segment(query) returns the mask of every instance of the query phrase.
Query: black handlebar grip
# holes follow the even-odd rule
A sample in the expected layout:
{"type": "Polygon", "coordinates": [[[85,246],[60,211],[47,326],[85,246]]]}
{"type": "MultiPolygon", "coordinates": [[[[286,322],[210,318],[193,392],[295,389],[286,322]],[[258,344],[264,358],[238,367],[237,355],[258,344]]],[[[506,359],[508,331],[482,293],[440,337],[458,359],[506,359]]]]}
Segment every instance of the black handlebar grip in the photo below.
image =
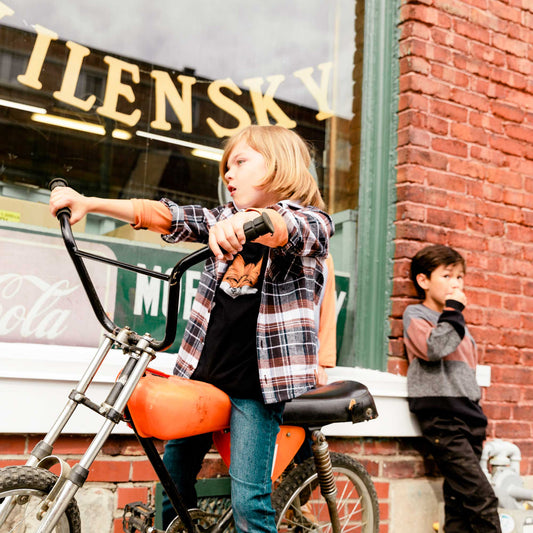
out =
{"type": "Polygon", "coordinates": [[[274,226],[268,214],[266,213],[261,213],[263,214],[254,219],[245,223],[243,227],[247,241],[252,241],[259,237],[268,233],[274,233],[274,226]]]}
{"type": "MultiPolygon", "coordinates": [[[[51,191],[58,187],[64,187],[68,186],[68,182],[62,178],[57,177],[52,179],[49,183],[49,188],[51,191]]],[[[62,214],[66,214],[70,219],[71,213],[71,209],[67,207],[58,210],[56,214],[56,218],[60,219],[59,218],[62,214]]]]}
{"type": "Polygon", "coordinates": [[[55,177],[50,180],[49,185],[48,185],[50,190],[54,190],[57,187],[64,187],[68,186],[68,184],[66,180],[62,178],[58,177],[55,177]]]}

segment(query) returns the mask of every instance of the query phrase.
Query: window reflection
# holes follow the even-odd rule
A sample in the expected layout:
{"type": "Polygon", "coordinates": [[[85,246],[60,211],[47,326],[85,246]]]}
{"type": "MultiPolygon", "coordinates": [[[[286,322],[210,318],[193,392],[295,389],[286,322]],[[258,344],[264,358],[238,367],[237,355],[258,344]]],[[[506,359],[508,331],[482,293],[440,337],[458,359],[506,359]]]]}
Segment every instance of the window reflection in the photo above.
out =
{"type": "MultiPolygon", "coordinates": [[[[12,0],[13,14],[0,19],[0,97],[12,105],[0,105],[0,128],[1,182],[44,189],[52,176],[63,176],[82,193],[124,197],[139,196],[153,198],[169,196],[181,203],[200,203],[210,208],[221,201],[216,154],[224,137],[247,123],[279,123],[293,128],[312,145],[319,184],[331,212],[355,208],[356,174],[353,167],[353,116],[351,110],[355,10],[353,0],[339,0],[330,3],[297,1],[284,11],[276,10],[277,0],[263,9],[273,11],[261,19],[251,12],[247,32],[229,33],[213,31],[213,23],[224,27],[230,10],[213,1],[211,14],[198,7],[204,23],[188,29],[183,13],[172,1],[160,3],[168,18],[165,28],[158,11],[157,31],[149,32],[149,20],[139,33],[126,24],[118,30],[113,16],[109,22],[115,32],[101,32],[102,16],[114,8],[114,18],[127,18],[127,10],[147,11],[148,1],[100,3],[104,11],[99,15],[80,2],[73,1],[64,12],[44,9],[43,3],[32,0],[12,0]],[[198,61],[197,69],[184,59],[184,55],[198,61]],[[176,45],[175,53],[165,48],[164,43],[176,45]],[[299,22],[287,25],[287,15],[299,22]],[[285,31],[272,39],[275,28],[285,31]],[[37,108],[16,108],[17,103],[37,108]],[[75,10],[78,17],[66,17],[75,10]]],[[[234,4],[249,9],[248,3],[234,0],[234,4]]]]}
{"type": "MultiPolygon", "coordinates": [[[[355,311],[354,286],[358,180],[364,0],[270,0],[259,4],[242,0],[179,0],[116,0],[68,1],[58,7],[45,0],[6,0],[0,4],[0,221],[57,228],[57,222],[47,213],[48,183],[51,177],[61,176],[83,194],[124,198],[171,198],[181,204],[193,203],[213,207],[228,200],[219,177],[217,155],[224,138],[248,123],[278,123],[295,129],[312,147],[317,181],[337,227],[331,245],[336,267],[339,363],[350,359],[355,311]]],[[[77,231],[90,233],[124,238],[160,243],[158,236],[136,231],[95,214],[76,226],[77,231]]],[[[118,275],[117,313],[127,313],[133,284],[118,275]]],[[[162,261],[162,253],[153,255],[153,261],[162,261]]],[[[148,260],[139,252],[139,261],[148,260]]]]}

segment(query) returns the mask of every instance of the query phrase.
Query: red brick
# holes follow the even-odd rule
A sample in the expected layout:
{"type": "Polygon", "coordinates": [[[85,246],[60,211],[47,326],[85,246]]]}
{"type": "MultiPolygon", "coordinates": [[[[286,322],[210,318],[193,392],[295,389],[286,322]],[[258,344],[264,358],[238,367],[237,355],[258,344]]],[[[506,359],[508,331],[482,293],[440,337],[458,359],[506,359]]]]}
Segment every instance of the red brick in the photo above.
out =
{"type": "Polygon", "coordinates": [[[131,481],[137,482],[144,481],[152,481],[157,480],[157,476],[153,468],[148,460],[143,460],[139,461],[131,461],[132,472],[131,477],[131,481]]]}
{"type": "Polygon", "coordinates": [[[511,409],[513,414],[512,419],[517,420],[529,421],[533,420],[533,405],[519,405],[511,409]]]}
{"type": "Polygon", "coordinates": [[[461,20],[456,20],[453,25],[454,30],[460,35],[462,35],[469,39],[487,44],[491,44],[491,32],[474,24],[461,20]]]}
{"type": "Polygon", "coordinates": [[[507,62],[507,58],[506,54],[502,52],[497,48],[479,43],[473,42],[471,45],[470,53],[475,57],[492,64],[500,66],[505,66],[507,62]]]}
{"type": "Polygon", "coordinates": [[[442,99],[448,99],[450,96],[450,87],[436,79],[421,75],[417,73],[413,73],[401,77],[400,84],[400,90],[403,92],[411,91],[428,95],[442,99]]]}
{"type": "Polygon", "coordinates": [[[437,152],[440,152],[464,158],[468,156],[468,147],[466,143],[453,139],[449,139],[435,138],[432,143],[431,147],[437,152]]]}
{"type": "Polygon", "coordinates": [[[415,109],[408,109],[399,113],[399,117],[398,122],[399,131],[407,127],[426,127],[427,117],[425,114],[415,109]]]}
{"type": "Polygon", "coordinates": [[[389,498],[390,484],[390,482],[382,481],[374,481],[374,484],[379,500],[385,500],[389,498]]]}
{"type": "Polygon", "coordinates": [[[399,132],[398,139],[398,147],[407,144],[411,144],[425,147],[429,148],[431,144],[431,137],[430,133],[424,130],[415,128],[407,128],[399,132]]]}
{"type": "Polygon", "coordinates": [[[473,126],[466,124],[452,124],[450,133],[453,137],[461,140],[466,142],[484,145],[488,144],[488,135],[485,129],[473,126]]]}
{"type": "Polygon", "coordinates": [[[370,476],[375,477],[379,476],[380,474],[381,465],[380,461],[376,460],[372,460],[365,457],[358,457],[359,462],[361,463],[370,476]]]}
{"type": "Polygon", "coordinates": [[[408,459],[406,460],[383,461],[382,470],[382,477],[389,479],[400,479],[420,477],[423,473],[422,460],[408,459]]]}
{"type": "Polygon", "coordinates": [[[437,26],[445,28],[450,28],[451,24],[451,19],[438,10],[431,7],[419,4],[411,5],[413,4],[409,4],[401,6],[401,20],[416,20],[433,26],[437,26]]]}
{"type": "Polygon", "coordinates": [[[436,45],[440,45],[444,48],[452,49],[458,51],[468,52],[469,44],[470,44],[468,40],[461,36],[459,36],[453,32],[446,29],[441,28],[437,27],[431,27],[431,39],[436,45]]]}
{"type": "MultiPolygon", "coordinates": [[[[112,460],[96,460],[91,467],[88,479],[88,481],[109,482],[125,482],[130,481],[130,474],[131,466],[130,461],[118,460],[110,461],[112,460]]],[[[74,462],[69,461],[72,465],[74,462]]]]}
{"type": "Polygon", "coordinates": [[[526,76],[530,77],[533,71],[533,68],[530,60],[524,58],[520,58],[514,57],[508,54],[505,58],[508,66],[512,70],[514,70],[526,76]]]}
{"type": "Polygon", "coordinates": [[[493,368],[493,373],[494,379],[498,381],[498,382],[511,383],[515,385],[527,385],[532,383],[533,372],[533,368],[520,366],[514,365],[516,366],[502,366],[493,368]]]}
{"type": "Polygon", "coordinates": [[[516,106],[500,101],[491,101],[491,110],[494,115],[513,122],[522,122],[525,115],[525,111],[516,106]]]}
{"type": "Polygon", "coordinates": [[[382,521],[386,523],[389,519],[389,504],[386,502],[379,501],[379,511],[380,525],[382,521]]]}
{"type": "Polygon", "coordinates": [[[0,468],[5,468],[3,467],[11,466],[24,465],[26,461],[25,457],[20,459],[0,459],[0,468]]]}
{"type": "Polygon", "coordinates": [[[83,455],[92,441],[92,437],[82,437],[78,436],[66,435],[59,438],[54,445],[54,453],[62,455],[83,455]]]}
{"type": "Polygon", "coordinates": [[[366,455],[374,455],[385,456],[398,455],[399,451],[399,443],[394,439],[388,439],[375,439],[365,442],[364,447],[364,451],[366,455]]]}
{"type": "Polygon", "coordinates": [[[450,125],[449,121],[435,116],[431,115],[427,117],[427,127],[429,131],[438,135],[448,135],[450,129],[450,125]]]}
{"type": "MultiPolygon", "coordinates": [[[[497,49],[511,54],[520,57],[528,57],[528,43],[523,41],[521,42],[515,39],[512,39],[498,33],[494,34],[492,45],[497,49]]],[[[512,12],[511,9],[507,11],[512,12]]]]}
{"type": "Polygon", "coordinates": [[[459,220],[455,220],[456,214],[453,210],[443,209],[439,209],[427,208],[427,220],[429,224],[437,225],[441,225],[449,227],[454,226],[455,229],[459,229],[463,230],[466,229],[466,219],[459,220]]]}
{"type": "Polygon", "coordinates": [[[488,401],[501,402],[518,402],[520,398],[520,389],[512,385],[504,385],[493,382],[486,392],[486,397],[488,401]]]}
{"type": "Polygon", "coordinates": [[[506,166],[507,160],[504,154],[496,149],[487,147],[487,148],[480,146],[472,145],[470,149],[470,156],[475,159],[478,159],[491,165],[500,166],[506,166]]]}
{"type": "Polygon", "coordinates": [[[492,136],[489,140],[489,145],[493,148],[500,151],[505,154],[516,155],[514,156],[523,157],[525,154],[526,146],[522,142],[507,138],[503,137],[492,136]]]}
{"type": "Polygon", "coordinates": [[[475,127],[478,127],[488,132],[493,132],[502,134],[504,132],[503,127],[503,123],[502,119],[493,115],[488,114],[484,114],[478,113],[474,111],[470,111],[469,116],[469,124],[475,127]]]}
{"type": "Polygon", "coordinates": [[[330,448],[330,450],[346,454],[357,455],[363,453],[363,439],[359,438],[351,439],[346,439],[330,437],[328,441],[330,448]]]}
{"type": "Polygon", "coordinates": [[[25,437],[14,435],[6,435],[0,437],[0,455],[22,455],[28,453],[27,440],[25,437]]]}
{"type": "Polygon", "coordinates": [[[220,457],[218,455],[215,457],[207,457],[204,461],[201,469],[199,475],[200,478],[207,478],[225,476],[229,476],[228,468],[220,457]]]}
{"type": "Polygon", "coordinates": [[[482,112],[488,112],[489,108],[489,102],[485,95],[479,95],[472,92],[461,88],[454,88],[451,92],[450,97],[450,101],[458,103],[472,109],[482,112]]]}
{"type": "Polygon", "coordinates": [[[468,117],[468,111],[465,107],[445,102],[435,100],[431,101],[430,108],[431,113],[443,118],[447,118],[455,122],[466,122],[468,117]]]}
{"type": "Polygon", "coordinates": [[[512,441],[519,438],[531,438],[532,435],[531,424],[530,422],[504,421],[499,421],[494,423],[496,438],[504,438],[508,440],[512,441]]]}
{"type": "Polygon", "coordinates": [[[120,518],[115,518],[113,522],[113,533],[123,533],[123,526],[122,519],[120,518]]]}
{"type": "Polygon", "coordinates": [[[389,357],[387,363],[387,371],[393,374],[407,376],[408,363],[406,359],[401,357],[403,353],[403,341],[398,341],[399,347],[393,351],[391,349],[391,353],[397,357],[389,357]]]}
{"type": "Polygon", "coordinates": [[[512,410],[511,406],[495,404],[483,402],[483,409],[488,419],[493,420],[506,420],[510,419],[512,410]]]}
{"type": "Polygon", "coordinates": [[[117,509],[123,509],[127,503],[131,503],[136,501],[140,501],[146,503],[148,499],[149,491],[148,487],[129,487],[119,486],[117,490],[117,509]]]}
{"type": "Polygon", "coordinates": [[[432,29],[425,24],[423,24],[416,20],[409,21],[404,21],[401,26],[402,30],[402,40],[410,36],[415,36],[421,39],[425,40],[429,40],[432,33],[432,29]]]}

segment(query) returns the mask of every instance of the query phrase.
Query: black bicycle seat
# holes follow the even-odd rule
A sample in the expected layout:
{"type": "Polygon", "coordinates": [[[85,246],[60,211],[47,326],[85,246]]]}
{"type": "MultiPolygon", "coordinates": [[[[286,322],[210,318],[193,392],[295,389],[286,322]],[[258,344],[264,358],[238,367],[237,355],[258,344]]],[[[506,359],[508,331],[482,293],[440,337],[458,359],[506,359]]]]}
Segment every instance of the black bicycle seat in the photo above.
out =
{"type": "Polygon", "coordinates": [[[354,423],[371,420],[378,416],[374,400],[371,394],[366,386],[358,382],[345,380],[337,382],[311,390],[286,404],[283,417],[283,424],[305,425],[311,428],[339,422],[350,422],[354,423]]]}

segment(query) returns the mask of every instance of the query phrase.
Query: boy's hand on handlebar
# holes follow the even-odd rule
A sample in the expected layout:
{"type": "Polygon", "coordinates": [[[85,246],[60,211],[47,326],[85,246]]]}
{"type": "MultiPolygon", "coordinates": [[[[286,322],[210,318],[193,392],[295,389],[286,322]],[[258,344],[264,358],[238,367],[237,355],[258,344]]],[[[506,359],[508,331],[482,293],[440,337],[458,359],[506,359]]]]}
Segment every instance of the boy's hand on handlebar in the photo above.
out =
{"type": "Polygon", "coordinates": [[[57,187],[51,191],[49,206],[51,213],[54,217],[59,209],[68,208],[71,210],[70,223],[73,225],[84,217],[88,213],[87,198],[72,189],[68,187],[57,187]]]}
{"type": "Polygon", "coordinates": [[[209,247],[217,259],[224,259],[231,260],[237,253],[241,251],[246,240],[243,227],[246,222],[257,218],[258,213],[254,211],[244,212],[239,212],[227,219],[219,221],[210,229],[209,240],[209,247]]]}

